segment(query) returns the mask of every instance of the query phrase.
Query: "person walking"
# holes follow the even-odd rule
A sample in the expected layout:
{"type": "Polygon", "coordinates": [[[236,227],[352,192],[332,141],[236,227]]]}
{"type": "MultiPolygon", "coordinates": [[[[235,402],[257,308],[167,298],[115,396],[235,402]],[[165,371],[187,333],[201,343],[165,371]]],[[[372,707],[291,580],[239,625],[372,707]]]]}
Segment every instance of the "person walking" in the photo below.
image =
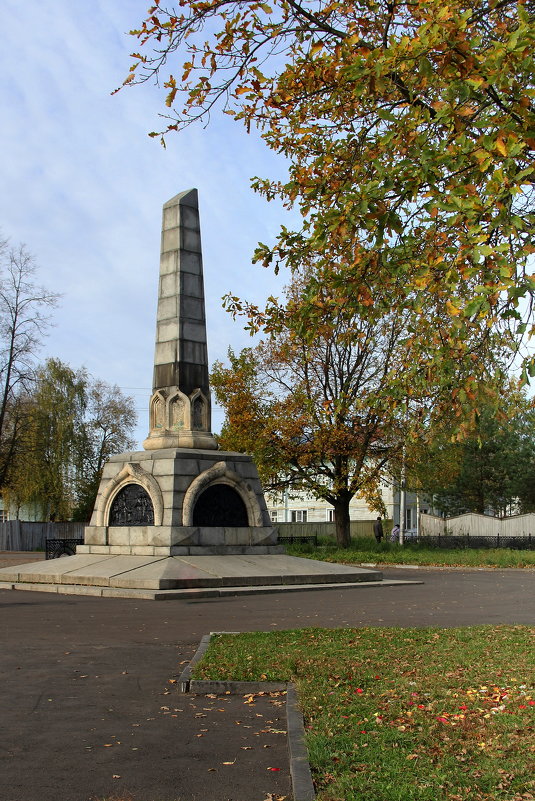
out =
{"type": "Polygon", "coordinates": [[[393,527],[392,529],[391,536],[390,538],[392,543],[394,543],[398,542],[399,538],[400,528],[399,524],[396,523],[393,527]]]}
{"type": "Polygon", "coordinates": [[[383,530],[382,521],[379,515],[373,525],[374,531],[374,535],[377,543],[380,544],[383,537],[383,530]]]}

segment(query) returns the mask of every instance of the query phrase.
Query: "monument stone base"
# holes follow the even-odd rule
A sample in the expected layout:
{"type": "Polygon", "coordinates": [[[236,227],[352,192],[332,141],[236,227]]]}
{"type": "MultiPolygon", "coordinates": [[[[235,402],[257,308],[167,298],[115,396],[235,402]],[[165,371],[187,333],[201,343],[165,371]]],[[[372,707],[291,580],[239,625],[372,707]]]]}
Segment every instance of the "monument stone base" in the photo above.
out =
{"type": "Polygon", "coordinates": [[[276,530],[272,527],[247,527],[243,528],[229,527],[174,527],[164,526],[142,527],[108,527],[88,526],[85,532],[84,545],[77,546],[76,554],[110,554],[154,556],[171,556],[193,554],[246,554],[284,553],[284,547],[276,544],[276,530]]]}
{"type": "Polygon", "coordinates": [[[382,586],[406,582],[383,582],[380,571],[301,558],[280,553],[266,552],[269,546],[259,546],[254,554],[235,553],[233,548],[223,554],[193,554],[177,556],[158,556],[82,553],[41,563],[24,564],[0,569],[0,588],[82,595],[155,599],[203,597],[360,586],[382,586]]]}
{"type": "Polygon", "coordinates": [[[166,548],[168,556],[175,547],[249,546],[277,545],[277,532],[271,523],[256,467],[249,455],[213,450],[169,448],[158,450],[133,452],[114,455],[105,465],[91,521],[85,532],[85,546],[99,548],[115,546],[132,549],[121,553],[150,553],[133,550],[139,548],[166,548]]]}

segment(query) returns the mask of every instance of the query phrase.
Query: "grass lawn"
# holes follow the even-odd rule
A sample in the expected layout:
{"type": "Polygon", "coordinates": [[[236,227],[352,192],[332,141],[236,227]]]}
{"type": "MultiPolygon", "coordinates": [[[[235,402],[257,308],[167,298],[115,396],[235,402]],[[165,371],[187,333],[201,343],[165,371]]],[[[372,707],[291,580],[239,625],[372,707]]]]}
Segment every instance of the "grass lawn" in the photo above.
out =
{"type": "Polygon", "coordinates": [[[415,542],[408,542],[403,546],[384,541],[379,545],[371,538],[362,537],[353,539],[350,549],[341,549],[326,538],[321,538],[317,547],[310,544],[288,544],[285,551],[289,554],[326,561],[350,564],[370,563],[387,564],[410,564],[443,566],[520,567],[535,567],[535,551],[500,548],[501,549],[443,549],[420,545],[415,542]]]}
{"type": "Polygon", "coordinates": [[[194,671],[196,678],[248,680],[291,680],[297,683],[305,720],[309,756],[319,801],[527,801],[535,798],[535,629],[523,626],[482,626],[453,629],[409,629],[375,628],[326,630],[318,629],[215,636],[205,657],[194,671]]]}

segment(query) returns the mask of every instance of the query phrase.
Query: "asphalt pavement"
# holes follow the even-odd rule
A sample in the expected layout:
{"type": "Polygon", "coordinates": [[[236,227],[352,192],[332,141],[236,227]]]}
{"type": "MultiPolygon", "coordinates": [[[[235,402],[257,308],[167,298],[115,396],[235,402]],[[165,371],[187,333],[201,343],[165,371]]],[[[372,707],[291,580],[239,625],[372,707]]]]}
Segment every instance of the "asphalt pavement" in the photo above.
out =
{"type": "Polygon", "coordinates": [[[227,801],[274,801],[291,795],[287,747],[284,696],[194,696],[178,694],[177,680],[203,635],[214,631],[252,631],[309,627],[410,626],[450,627],[491,623],[535,624],[535,570],[437,570],[385,569],[385,578],[421,578],[425,584],[316,590],[297,593],[189,600],[148,601],[1,590],[0,595],[0,801],[227,801]]]}

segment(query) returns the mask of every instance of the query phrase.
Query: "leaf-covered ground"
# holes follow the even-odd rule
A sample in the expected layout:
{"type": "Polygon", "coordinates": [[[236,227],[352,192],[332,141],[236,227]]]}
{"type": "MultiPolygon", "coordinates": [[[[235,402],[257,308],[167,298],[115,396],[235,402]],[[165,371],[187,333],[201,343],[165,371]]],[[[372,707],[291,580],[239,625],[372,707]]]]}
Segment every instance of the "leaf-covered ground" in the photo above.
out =
{"type": "Polygon", "coordinates": [[[307,745],[319,801],[437,801],[527,801],[535,798],[535,629],[523,626],[484,626],[443,630],[376,628],[326,630],[318,629],[219,636],[213,639],[206,656],[194,673],[199,677],[218,679],[291,679],[297,682],[307,730],[307,745]]]}

